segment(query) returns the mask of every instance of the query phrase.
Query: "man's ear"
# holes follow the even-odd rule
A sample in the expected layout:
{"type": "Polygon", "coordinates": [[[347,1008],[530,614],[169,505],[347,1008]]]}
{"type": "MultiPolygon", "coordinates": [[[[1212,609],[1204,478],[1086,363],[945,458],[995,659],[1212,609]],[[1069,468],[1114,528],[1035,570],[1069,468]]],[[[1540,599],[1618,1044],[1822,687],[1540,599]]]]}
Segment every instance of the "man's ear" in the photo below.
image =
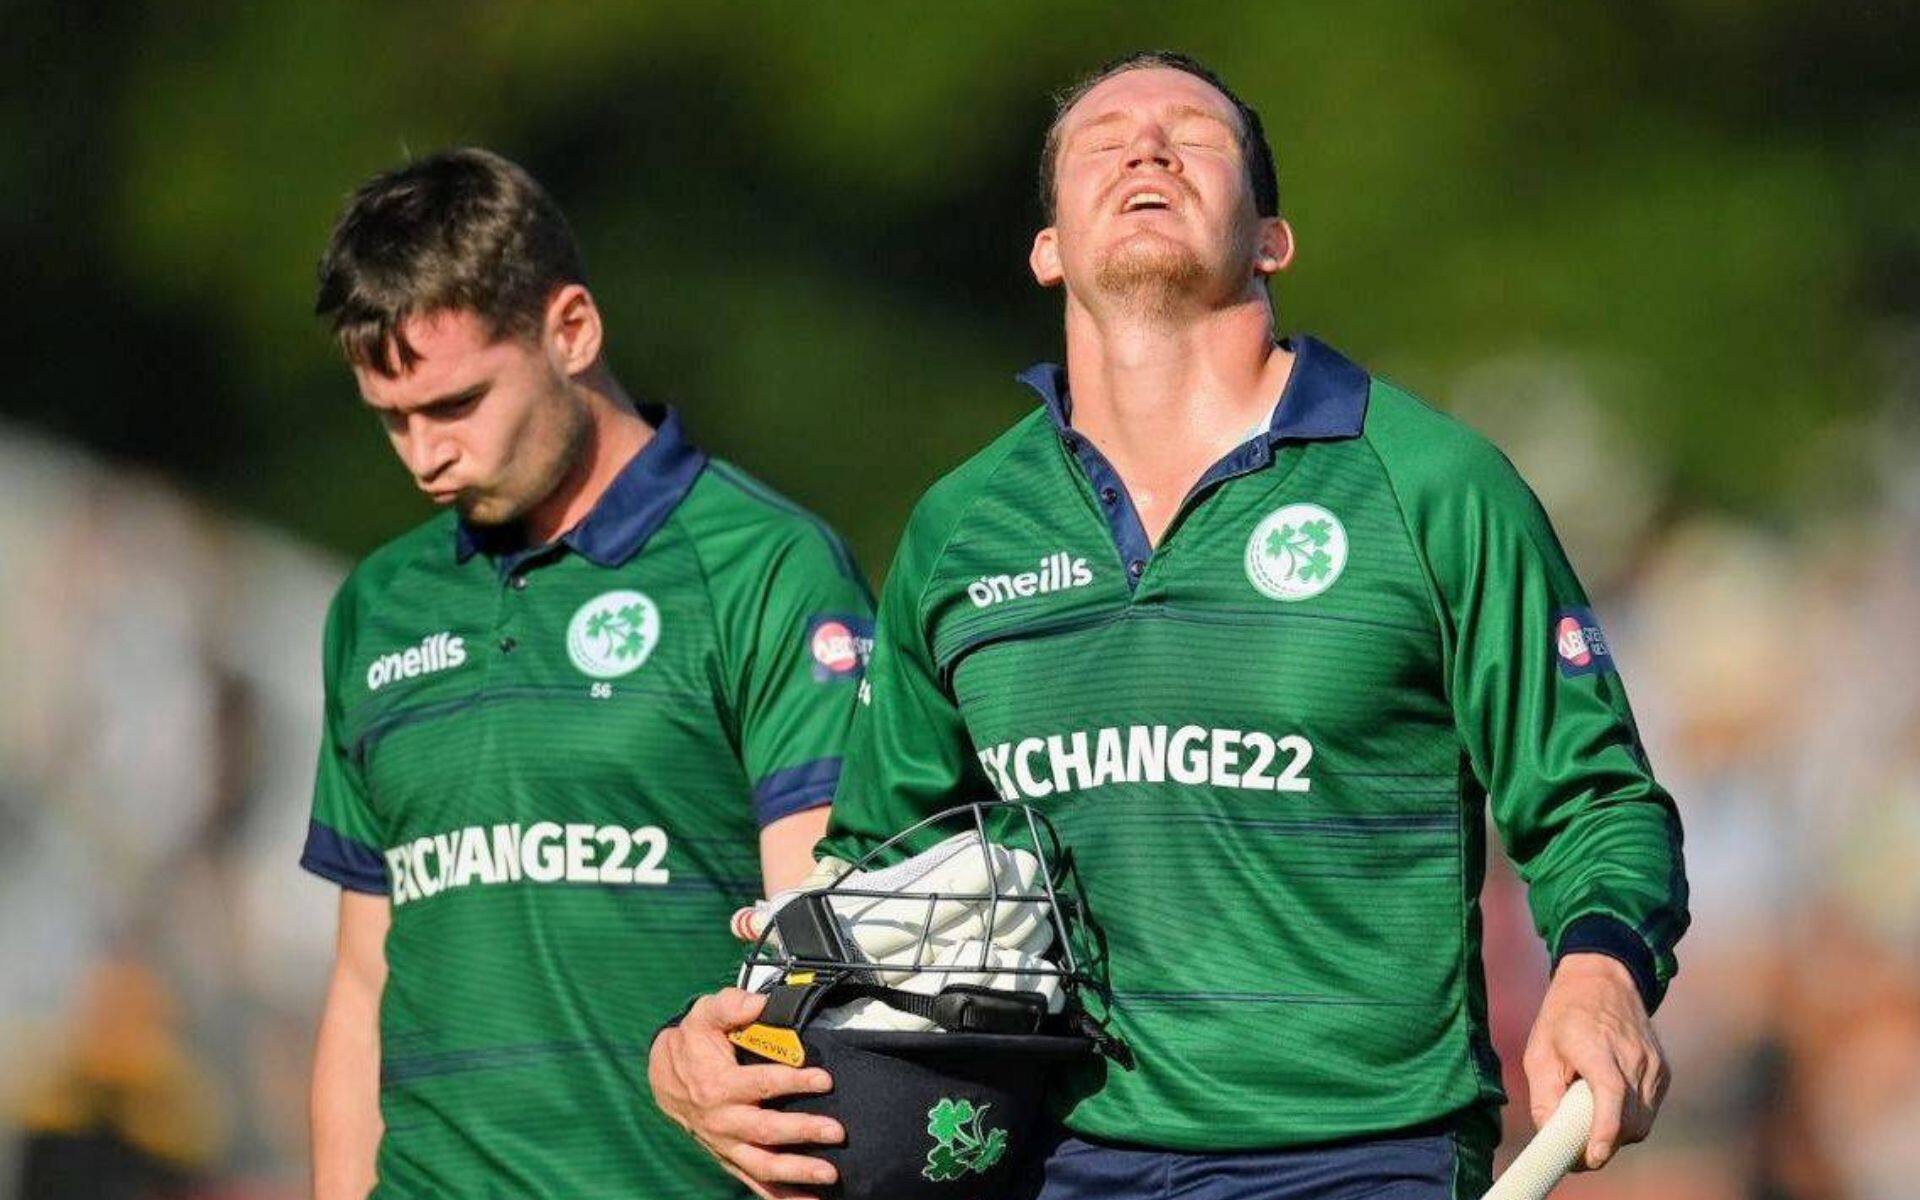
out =
{"type": "Polygon", "coordinates": [[[1286,269],[1294,259],[1296,249],[1293,232],[1289,224],[1283,217],[1262,218],[1255,263],[1256,274],[1264,278],[1269,277],[1286,269]]]}
{"type": "Polygon", "coordinates": [[[545,322],[545,341],[558,369],[570,377],[579,375],[594,365],[600,358],[604,333],[601,317],[591,294],[584,285],[569,283],[557,288],[549,299],[545,322]]]}
{"type": "Polygon", "coordinates": [[[1055,227],[1049,226],[1036,234],[1029,258],[1030,268],[1036,280],[1041,286],[1049,288],[1057,286],[1064,280],[1064,274],[1059,253],[1057,231],[1055,227]]]}

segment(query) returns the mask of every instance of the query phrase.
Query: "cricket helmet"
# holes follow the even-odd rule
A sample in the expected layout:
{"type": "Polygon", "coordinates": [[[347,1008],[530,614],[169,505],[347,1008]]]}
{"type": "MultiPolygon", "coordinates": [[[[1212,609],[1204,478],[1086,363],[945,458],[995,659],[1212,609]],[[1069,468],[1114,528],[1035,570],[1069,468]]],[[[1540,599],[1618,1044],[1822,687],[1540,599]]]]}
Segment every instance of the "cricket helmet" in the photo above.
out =
{"type": "Polygon", "coordinates": [[[824,862],[807,887],[772,898],[736,924],[754,939],[742,969],[742,985],[769,996],[758,1023],[733,1035],[742,1056],[824,1068],[836,1081],[829,1094],[786,1097],[772,1107],[833,1116],[847,1131],[844,1144],[805,1150],[834,1163],[841,1179],[821,1193],[830,1200],[997,1200],[1027,1172],[1043,1144],[1045,1097],[1053,1077],[1104,1052],[1119,1058],[1124,1052],[1085,1014],[1080,992],[1095,984],[1081,968],[1091,941],[1069,858],[1049,820],[1024,802],[995,800],[964,804],[935,814],[877,846],[856,863],[824,862]]]}

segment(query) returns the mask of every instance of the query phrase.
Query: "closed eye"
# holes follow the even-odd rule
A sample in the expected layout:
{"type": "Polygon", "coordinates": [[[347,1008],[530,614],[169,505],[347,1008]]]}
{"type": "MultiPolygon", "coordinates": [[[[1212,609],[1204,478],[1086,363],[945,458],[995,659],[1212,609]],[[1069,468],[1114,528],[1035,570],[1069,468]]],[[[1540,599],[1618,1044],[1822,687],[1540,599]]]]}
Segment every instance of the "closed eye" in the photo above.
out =
{"type": "Polygon", "coordinates": [[[422,404],[413,410],[427,419],[437,421],[456,420],[468,414],[489,391],[491,386],[490,382],[475,385],[459,392],[439,397],[422,404]]]}
{"type": "Polygon", "coordinates": [[[416,410],[429,417],[438,420],[448,420],[455,419],[468,413],[475,407],[481,398],[481,392],[476,392],[438,402],[416,410]]]}
{"type": "Polygon", "coordinates": [[[468,415],[490,390],[491,383],[482,383],[457,393],[440,397],[410,408],[374,406],[384,428],[392,435],[404,431],[409,421],[415,416],[434,422],[454,421],[468,415]]]}

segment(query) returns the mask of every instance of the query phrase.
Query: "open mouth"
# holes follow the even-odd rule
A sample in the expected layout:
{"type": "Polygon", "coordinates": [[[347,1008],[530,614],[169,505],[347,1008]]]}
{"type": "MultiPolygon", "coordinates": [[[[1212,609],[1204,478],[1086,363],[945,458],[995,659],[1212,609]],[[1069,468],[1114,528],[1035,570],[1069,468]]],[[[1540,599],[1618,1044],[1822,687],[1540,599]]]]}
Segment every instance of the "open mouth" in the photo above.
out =
{"type": "Polygon", "coordinates": [[[1169,197],[1163,192],[1149,190],[1138,192],[1128,197],[1124,202],[1121,210],[1122,214],[1150,210],[1166,210],[1172,206],[1169,197]]]}

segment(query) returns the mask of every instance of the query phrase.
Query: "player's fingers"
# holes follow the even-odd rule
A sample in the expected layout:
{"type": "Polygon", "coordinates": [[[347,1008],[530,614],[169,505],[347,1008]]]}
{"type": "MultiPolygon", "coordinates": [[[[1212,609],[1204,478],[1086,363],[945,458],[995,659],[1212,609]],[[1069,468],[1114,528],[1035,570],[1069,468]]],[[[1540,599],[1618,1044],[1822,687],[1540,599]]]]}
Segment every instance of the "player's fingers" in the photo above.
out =
{"type": "Polygon", "coordinates": [[[1666,1068],[1656,1043],[1639,1042],[1621,1048],[1618,1056],[1628,1084],[1626,1094],[1619,1145],[1624,1146],[1642,1142],[1650,1133],[1666,1088],[1666,1068]]]}
{"type": "Polygon", "coordinates": [[[1542,1127],[1555,1110],[1574,1076],[1572,1069],[1543,1043],[1529,1045],[1522,1060],[1523,1070],[1528,1086],[1530,1114],[1536,1129],[1542,1127]]]}
{"type": "Polygon", "coordinates": [[[1584,1169],[1593,1170],[1604,1166],[1618,1148],[1629,1092],[1625,1077],[1610,1055],[1603,1060],[1597,1060],[1581,1068],[1579,1073],[1588,1083],[1594,1097],[1594,1120],[1582,1161],[1584,1169]]]}
{"type": "Polygon", "coordinates": [[[833,1183],[838,1177],[833,1165],[824,1160],[805,1156],[771,1152],[753,1144],[738,1141],[725,1147],[724,1156],[753,1178],[768,1183],[825,1185],[833,1183]]]}
{"type": "Polygon", "coordinates": [[[1626,1093],[1623,1108],[1621,1128],[1616,1149],[1644,1141],[1651,1131],[1654,1113],[1637,1089],[1629,1088],[1626,1093]]]}
{"type": "Polygon", "coordinates": [[[756,1104],[783,1096],[826,1093],[832,1090],[832,1078],[826,1071],[818,1068],[799,1069],[774,1064],[739,1066],[728,1065],[724,1070],[712,1073],[720,1076],[722,1090],[730,1100],[744,1104],[756,1104]]]}
{"type": "Polygon", "coordinates": [[[731,1043],[727,1043],[727,1054],[722,1057],[694,1055],[676,1065],[678,1088],[695,1109],[704,1114],[722,1107],[735,1105],[752,1106],[773,1098],[790,1095],[816,1094],[831,1091],[831,1077],[818,1068],[802,1070],[770,1064],[740,1066],[731,1055],[731,1043]]]}
{"type": "Polygon", "coordinates": [[[1656,1056],[1651,1082],[1650,1105],[1656,1113],[1664,1103],[1671,1081],[1671,1067],[1663,1053],[1656,1056]]]}
{"type": "Polygon", "coordinates": [[[716,1152],[715,1157],[724,1171],[746,1187],[753,1195],[764,1200],[779,1200],[779,1195],[767,1185],[762,1184],[748,1176],[743,1171],[716,1152]]]}
{"type": "Polygon", "coordinates": [[[1641,1049],[1639,1057],[1640,1063],[1638,1089],[1644,1103],[1650,1110],[1657,1112],[1664,1100],[1671,1078],[1671,1071],[1664,1050],[1650,1026],[1647,1031],[1647,1040],[1641,1049]]]}
{"type": "Polygon", "coordinates": [[[844,1141],[844,1128],[834,1119],[814,1114],[784,1112],[743,1105],[732,1105],[714,1111],[706,1123],[710,1133],[722,1139],[745,1142],[762,1146],[833,1145],[844,1141]]]}
{"type": "Polygon", "coordinates": [[[715,1144],[703,1140],[702,1144],[727,1174],[740,1182],[755,1196],[765,1200],[817,1200],[817,1193],[807,1189],[801,1189],[779,1184],[764,1183],[755,1179],[728,1159],[723,1149],[715,1144]]]}
{"type": "Polygon", "coordinates": [[[719,992],[701,997],[691,1008],[682,1022],[682,1027],[694,1030],[714,1030],[727,1031],[743,1027],[759,1016],[767,1001],[766,995],[753,993],[740,988],[728,987],[719,992]]]}

